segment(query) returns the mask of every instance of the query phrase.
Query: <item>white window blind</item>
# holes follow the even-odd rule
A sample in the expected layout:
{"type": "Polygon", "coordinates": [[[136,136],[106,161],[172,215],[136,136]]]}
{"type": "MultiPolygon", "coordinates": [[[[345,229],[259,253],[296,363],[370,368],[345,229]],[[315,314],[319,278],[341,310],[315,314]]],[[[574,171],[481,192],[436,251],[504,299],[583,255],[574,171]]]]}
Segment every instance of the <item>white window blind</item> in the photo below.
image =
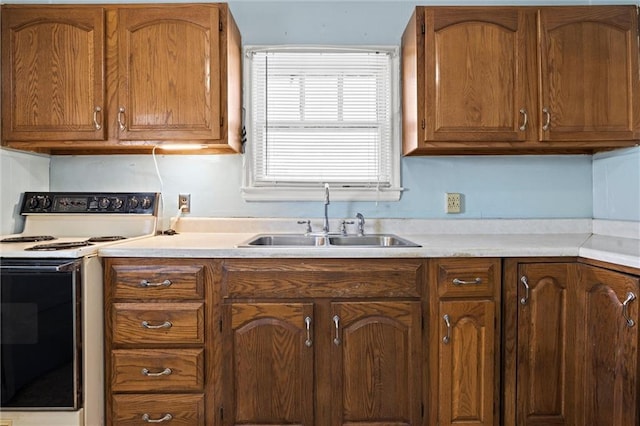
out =
{"type": "Polygon", "coordinates": [[[251,128],[249,136],[251,169],[249,185],[254,188],[289,188],[320,187],[327,182],[333,188],[372,191],[397,190],[399,161],[394,142],[394,49],[308,48],[269,48],[248,51],[251,84],[250,106],[251,128]]]}

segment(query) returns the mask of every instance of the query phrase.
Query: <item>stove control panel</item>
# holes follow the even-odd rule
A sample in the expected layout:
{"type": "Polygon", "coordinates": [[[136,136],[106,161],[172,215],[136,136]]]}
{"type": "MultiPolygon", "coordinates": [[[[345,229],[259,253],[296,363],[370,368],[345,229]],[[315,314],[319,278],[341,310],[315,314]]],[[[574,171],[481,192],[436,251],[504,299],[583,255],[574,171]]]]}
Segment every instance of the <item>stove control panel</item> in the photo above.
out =
{"type": "Polygon", "coordinates": [[[70,192],[66,193],[58,192],[25,192],[22,201],[21,214],[39,214],[56,213],[67,214],[71,213],[92,214],[136,214],[157,215],[160,193],[98,193],[70,192]]]}

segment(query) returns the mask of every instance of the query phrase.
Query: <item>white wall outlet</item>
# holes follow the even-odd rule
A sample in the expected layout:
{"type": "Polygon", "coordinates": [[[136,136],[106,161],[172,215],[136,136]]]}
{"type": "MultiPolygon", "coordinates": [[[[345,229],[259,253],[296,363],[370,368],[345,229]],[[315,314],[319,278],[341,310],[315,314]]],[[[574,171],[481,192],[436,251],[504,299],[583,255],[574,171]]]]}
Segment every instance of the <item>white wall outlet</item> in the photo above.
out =
{"type": "Polygon", "coordinates": [[[445,193],[445,213],[460,213],[462,209],[462,195],[459,193],[445,193]]]}
{"type": "Polygon", "coordinates": [[[190,211],[190,207],[191,195],[186,193],[181,193],[180,195],[179,193],[178,204],[178,209],[183,213],[189,213],[190,211]]]}

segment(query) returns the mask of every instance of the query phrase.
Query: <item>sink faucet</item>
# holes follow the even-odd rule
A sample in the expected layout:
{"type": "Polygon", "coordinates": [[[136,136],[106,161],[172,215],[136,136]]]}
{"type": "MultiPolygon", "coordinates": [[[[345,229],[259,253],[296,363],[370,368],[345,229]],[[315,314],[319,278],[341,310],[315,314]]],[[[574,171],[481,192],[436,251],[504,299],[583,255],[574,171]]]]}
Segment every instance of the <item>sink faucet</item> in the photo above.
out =
{"type": "Polygon", "coordinates": [[[328,206],[330,203],[330,199],[329,184],[325,182],[325,191],[324,210],[324,214],[323,233],[324,233],[328,234],[330,230],[328,216],[328,206]]]}
{"type": "Polygon", "coordinates": [[[357,235],[360,236],[364,236],[364,225],[365,221],[364,217],[361,213],[357,213],[356,216],[358,222],[357,229],[357,235]]]}

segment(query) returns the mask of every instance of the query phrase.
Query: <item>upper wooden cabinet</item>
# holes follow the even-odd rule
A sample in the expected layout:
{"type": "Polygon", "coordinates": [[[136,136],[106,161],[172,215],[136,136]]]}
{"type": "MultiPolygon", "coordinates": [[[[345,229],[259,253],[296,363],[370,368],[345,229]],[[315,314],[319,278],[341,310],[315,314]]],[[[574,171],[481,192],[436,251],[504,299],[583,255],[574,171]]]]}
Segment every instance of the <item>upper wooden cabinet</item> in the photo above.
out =
{"type": "Polygon", "coordinates": [[[632,6],[579,7],[417,7],[402,37],[403,154],[491,153],[528,152],[587,152],[637,144],[640,140],[640,74],[638,62],[638,25],[637,8],[632,6]]]}
{"type": "Polygon", "coordinates": [[[105,140],[104,54],[105,33],[104,26],[104,10],[99,7],[85,8],[49,7],[3,8],[2,19],[2,103],[3,143],[10,141],[52,141],[105,140]]]}
{"type": "Polygon", "coordinates": [[[173,4],[169,5],[142,5],[51,7],[3,6],[3,144],[14,148],[54,153],[150,152],[153,147],[164,142],[208,145],[201,153],[240,151],[241,103],[241,44],[239,32],[226,4],[173,4]]]}

